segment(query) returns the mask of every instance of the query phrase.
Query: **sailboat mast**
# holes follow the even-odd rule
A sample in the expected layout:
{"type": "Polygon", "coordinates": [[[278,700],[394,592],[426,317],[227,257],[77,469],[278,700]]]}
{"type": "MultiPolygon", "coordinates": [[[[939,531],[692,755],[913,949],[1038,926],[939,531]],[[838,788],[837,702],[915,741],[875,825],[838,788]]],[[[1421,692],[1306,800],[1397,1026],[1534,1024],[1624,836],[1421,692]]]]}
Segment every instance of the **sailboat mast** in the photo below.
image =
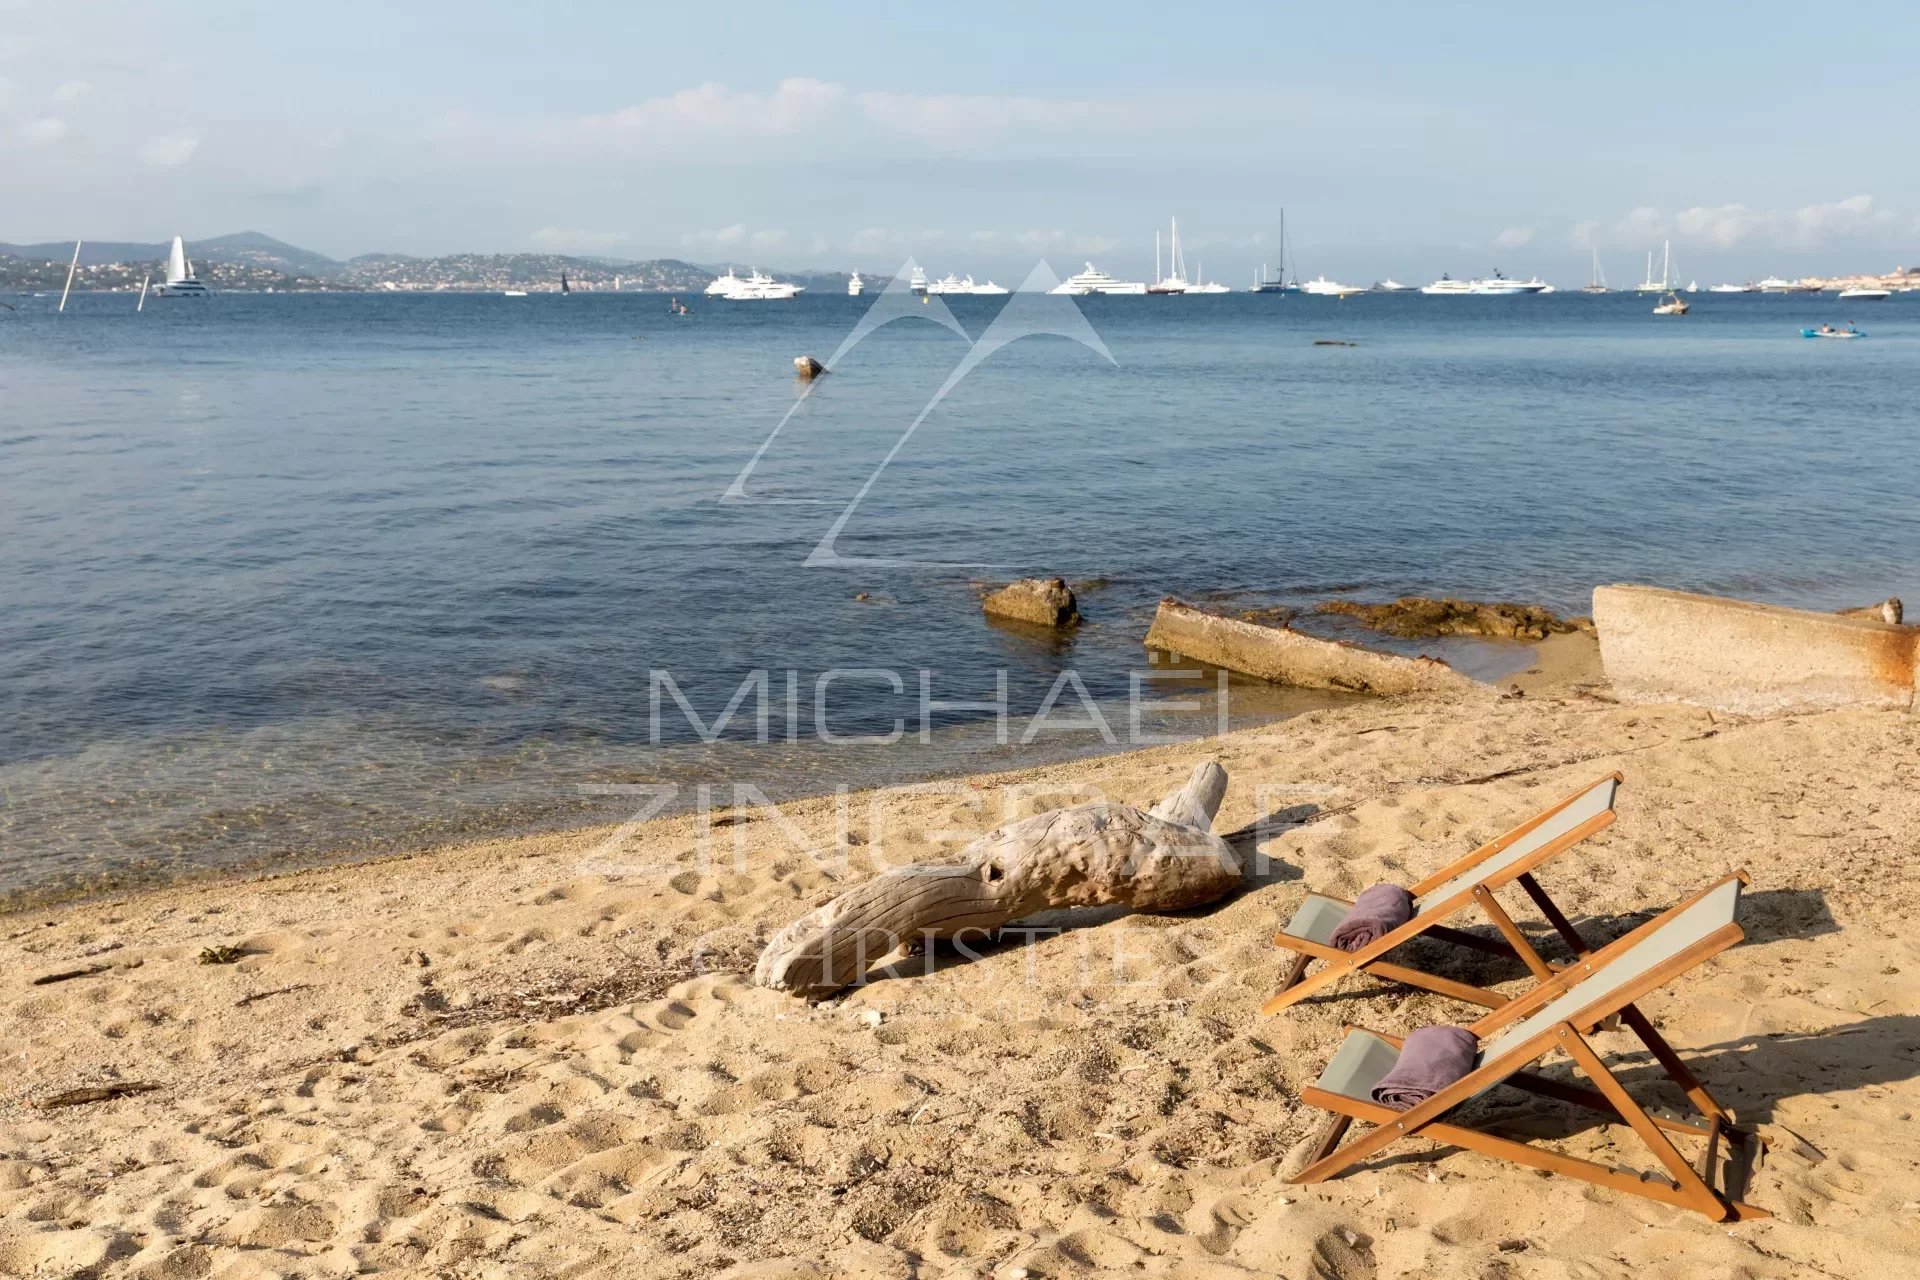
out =
{"type": "Polygon", "coordinates": [[[1157,285],[1163,278],[1160,271],[1161,253],[1161,245],[1160,234],[1156,227],[1155,238],[1155,257],[1154,280],[1157,285]]]}
{"type": "Polygon", "coordinates": [[[76,270],[78,258],[81,250],[82,241],[76,240],[75,248],[58,309],[63,314],[76,270]]]}
{"type": "Polygon", "coordinates": [[[140,294],[136,309],[137,313],[143,311],[145,298],[147,295],[151,272],[149,271],[144,275],[140,294]]]}

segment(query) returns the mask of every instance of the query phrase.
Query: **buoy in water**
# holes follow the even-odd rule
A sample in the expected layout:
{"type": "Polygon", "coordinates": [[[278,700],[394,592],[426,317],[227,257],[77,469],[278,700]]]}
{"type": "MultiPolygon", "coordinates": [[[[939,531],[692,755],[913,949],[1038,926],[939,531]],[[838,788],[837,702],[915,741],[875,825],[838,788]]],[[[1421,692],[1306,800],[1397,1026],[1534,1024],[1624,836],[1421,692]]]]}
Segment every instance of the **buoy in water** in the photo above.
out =
{"type": "Polygon", "coordinates": [[[794,364],[797,374],[804,380],[810,380],[824,374],[828,370],[818,360],[808,354],[794,357],[794,364]]]}

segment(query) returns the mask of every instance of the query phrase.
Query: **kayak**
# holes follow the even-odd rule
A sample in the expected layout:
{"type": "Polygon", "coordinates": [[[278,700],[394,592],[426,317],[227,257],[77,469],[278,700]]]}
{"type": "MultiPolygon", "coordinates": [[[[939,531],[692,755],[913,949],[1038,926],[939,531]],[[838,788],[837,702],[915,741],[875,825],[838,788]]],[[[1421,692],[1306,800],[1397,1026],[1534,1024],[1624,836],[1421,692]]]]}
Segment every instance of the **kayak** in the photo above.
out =
{"type": "Polygon", "coordinates": [[[1867,336],[1862,331],[1854,330],[1823,330],[1811,328],[1806,328],[1801,330],[1802,337],[1807,338],[1851,339],[1867,336]]]}

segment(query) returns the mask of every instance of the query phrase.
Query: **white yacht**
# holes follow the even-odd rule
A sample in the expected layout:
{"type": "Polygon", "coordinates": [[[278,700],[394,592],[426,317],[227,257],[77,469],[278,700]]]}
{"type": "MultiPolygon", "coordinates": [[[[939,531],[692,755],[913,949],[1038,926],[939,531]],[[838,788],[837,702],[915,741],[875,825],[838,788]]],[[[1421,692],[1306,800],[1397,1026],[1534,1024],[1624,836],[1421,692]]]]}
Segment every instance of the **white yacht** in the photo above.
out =
{"type": "Polygon", "coordinates": [[[970,275],[963,279],[949,272],[948,275],[925,286],[924,292],[930,295],[953,295],[970,294],[973,290],[973,281],[970,275]]]}
{"type": "Polygon", "coordinates": [[[194,276],[191,263],[185,256],[183,240],[180,236],[175,236],[170,250],[166,281],[156,286],[153,293],[160,297],[209,297],[212,291],[194,276]]]}
{"type": "Polygon", "coordinates": [[[779,282],[756,269],[743,280],[736,278],[732,290],[717,295],[727,300],[783,300],[795,298],[804,288],[788,282],[779,282]]]}
{"type": "Polygon", "coordinates": [[[855,297],[862,295],[864,288],[862,280],[857,270],[850,277],[847,289],[848,295],[855,297]]]}
{"type": "Polygon", "coordinates": [[[1311,295],[1343,297],[1368,292],[1364,287],[1343,284],[1328,280],[1323,276],[1300,284],[1300,292],[1311,295]]]}
{"type": "Polygon", "coordinates": [[[1053,294],[1080,296],[1095,294],[1118,295],[1143,295],[1148,291],[1145,282],[1121,281],[1098,269],[1089,262],[1085,264],[1085,270],[1066,279],[1049,291],[1053,294]]]}
{"type": "Polygon", "coordinates": [[[1759,291],[1759,287],[1751,282],[1742,284],[1722,283],[1709,286],[1708,292],[1719,294],[1741,294],[1759,291]]]}
{"type": "Polygon", "coordinates": [[[1185,293],[1195,295],[1214,295],[1231,293],[1231,289],[1227,286],[1218,282],[1209,281],[1205,279],[1203,269],[1196,269],[1196,279],[1188,284],[1185,293]]]}
{"type": "Polygon", "coordinates": [[[734,268],[730,266],[726,273],[712,281],[704,290],[706,297],[731,297],[745,282],[735,274],[734,268]]]}
{"type": "Polygon", "coordinates": [[[1509,296],[1542,293],[1550,287],[1537,277],[1524,281],[1506,278],[1497,268],[1493,276],[1471,282],[1471,293],[1481,296],[1509,296]]]}
{"type": "Polygon", "coordinates": [[[1420,288],[1420,292],[1425,295],[1446,296],[1465,296],[1474,294],[1476,281],[1466,280],[1455,280],[1445,273],[1440,279],[1420,288]]]}
{"type": "Polygon", "coordinates": [[[909,287],[912,293],[924,296],[929,293],[929,285],[924,270],[917,265],[912,268],[909,280],[909,287]]]}
{"type": "Polygon", "coordinates": [[[1011,291],[1005,287],[997,285],[990,279],[983,284],[974,284],[970,275],[967,279],[969,293],[976,296],[1007,296],[1011,291]]]}
{"type": "Polygon", "coordinates": [[[1890,295],[1891,291],[1884,288],[1861,286],[1844,289],[1838,293],[1839,300],[1853,300],[1857,301],[1868,300],[1886,300],[1890,295]]]}
{"type": "Polygon", "coordinates": [[[1677,291],[1680,286],[1673,274],[1673,268],[1671,258],[1671,240],[1664,243],[1661,276],[1656,282],[1651,275],[1652,253],[1648,252],[1645,278],[1637,291],[1643,293],[1667,293],[1677,291]]]}
{"type": "Polygon", "coordinates": [[[1391,293],[1413,291],[1417,287],[1401,283],[1388,277],[1376,283],[1373,287],[1374,291],[1391,293]]]}

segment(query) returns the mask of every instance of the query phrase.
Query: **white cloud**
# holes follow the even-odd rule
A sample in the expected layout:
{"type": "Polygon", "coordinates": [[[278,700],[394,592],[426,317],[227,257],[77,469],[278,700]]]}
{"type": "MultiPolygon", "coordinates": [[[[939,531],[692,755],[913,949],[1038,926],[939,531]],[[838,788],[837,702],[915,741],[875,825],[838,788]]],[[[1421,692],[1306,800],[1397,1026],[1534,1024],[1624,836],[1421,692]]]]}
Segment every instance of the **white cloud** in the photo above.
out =
{"type": "Polygon", "coordinates": [[[785,230],[760,230],[752,233],[751,243],[754,248],[763,250],[776,248],[784,244],[789,236],[785,230]]]}
{"type": "Polygon", "coordinates": [[[139,148],[138,157],[142,163],[155,168],[177,168],[188,164],[196,153],[199,143],[198,137],[188,133],[175,133],[152,138],[139,148]]]}
{"type": "Polygon", "coordinates": [[[1525,246],[1533,240],[1535,232],[1531,226],[1505,228],[1494,237],[1493,247],[1497,249],[1517,249],[1525,246]]]}
{"type": "Polygon", "coordinates": [[[1116,238],[1098,235],[1068,233],[1060,230],[1032,229],[1013,234],[1011,240],[1020,248],[1037,254],[1053,249],[1069,250],[1075,253],[1094,254],[1108,253],[1120,246],[1122,242],[1116,238]]]}
{"type": "MultiPolygon", "coordinates": [[[[1785,210],[1758,210],[1743,203],[1692,206],[1669,215],[1654,207],[1637,207],[1613,223],[1605,239],[1632,246],[1672,237],[1725,250],[1745,246],[1780,248],[1810,248],[1838,241],[1856,239],[1892,229],[1899,222],[1896,213],[1879,207],[1872,195],[1864,194],[1785,210]]],[[[1598,221],[1580,222],[1573,230],[1573,238],[1597,239],[1598,221]]]]}
{"type": "Polygon", "coordinates": [[[534,231],[529,237],[530,242],[537,248],[550,252],[563,253],[601,253],[629,239],[624,232],[600,232],[554,226],[547,226],[534,231]]]}
{"type": "Polygon", "coordinates": [[[63,139],[69,131],[65,121],[54,117],[42,117],[28,123],[21,128],[21,136],[27,145],[37,147],[53,145],[63,139]]]}
{"type": "Polygon", "coordinates": [[[913,253],[925,251],[941,244],[945,238],[945,232],[937,229],[915,232],[897,231],[880,227],[869,227],[856,232],[850,239],[846,248],[853,253],[870,255],[884,253],[913,253]]]}
{"type": "Polygon", "coordinates": [[[53,92],[53,100],[57,103],[65,104],[75,102],[90,92],[91,86],[87,81],[73,80],[62,83],[53,92]]]}
{"type": "Polygon", "coordinates": [[[685,233],[679,238],[684,247],[699,249],[723,249],[736,247],[745,243],[748,237],[747,228],[744,223],[735,223],[722,228],[685,233]]]}

